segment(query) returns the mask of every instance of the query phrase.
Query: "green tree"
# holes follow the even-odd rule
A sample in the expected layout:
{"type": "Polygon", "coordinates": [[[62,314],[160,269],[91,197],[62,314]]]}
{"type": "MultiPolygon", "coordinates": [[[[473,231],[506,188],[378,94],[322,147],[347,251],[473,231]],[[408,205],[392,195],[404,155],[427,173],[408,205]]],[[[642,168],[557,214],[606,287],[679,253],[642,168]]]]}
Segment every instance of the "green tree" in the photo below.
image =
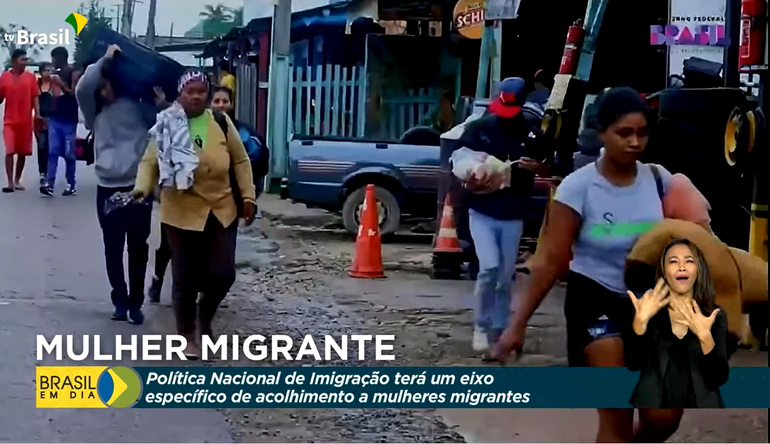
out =
{"type": "Polygon", "coordinates": [[[0,24],[0,48],[4,49],[7,53],[5,57],[3,66],[5,67],[10,66],[12,52],[18,49],[23,49],[27,51],[27,54],[31,62],[40,56],[44,48],[42,45],[36,44],[32,45],[26,44],[19,45],[15,40],[9,40],[5,38],[6,34],[11,35],[16,35],[17,31],[22,30],[29,31],[25,26],[12,23],[6,27],[0,24]]]}
{"type": "MultiPolygon", "coordinates": [[[[215,6],[209,5],[205,5],[204,10],[198,14],[203,18],[202,25],[203,38],[213,38],[227,33],[234,27],[241,24],[235,21],[238,20],[237,12],[232,9],[221,4],[215,6]]],[[[239,16],[242,21],[242,9],[239,16]]]]}
{"type": "Polygon", "coordinates": [[[76,64],[82,66],[88,59],[96,37],[101,29],[111,29],[111,19],[106,16],[100,0],[90,0],[89,5],[81,4],[78,12],[87,17],[88,21],[86,25],[81,32],[75,39],[75,52],[74,56],[76,64]]]}
{"type": "Polygon", "coordinates": [[[229,22],[233,20],[233,13],[231,9],[221,4],[217,4],[216,6],[209,5],[205,5],[203,11],[199,13],[199,16],[203,18],[205,21],[218,22],[222,23],[229,22]]]}

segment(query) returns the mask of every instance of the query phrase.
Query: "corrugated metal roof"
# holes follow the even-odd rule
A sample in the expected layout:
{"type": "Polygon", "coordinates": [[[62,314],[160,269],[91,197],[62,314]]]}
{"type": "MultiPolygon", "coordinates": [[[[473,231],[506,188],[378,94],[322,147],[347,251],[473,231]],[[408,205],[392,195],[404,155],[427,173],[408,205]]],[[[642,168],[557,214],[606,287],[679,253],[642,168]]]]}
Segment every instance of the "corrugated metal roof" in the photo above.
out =
{"type": "MultiPolygon", "coordinates": [[[[347,9],[355,0],[307,0],[298,2],[303,6],[322,4],[321,6],[315,6],[311,9],[297,10],[297,7],[293,7],[292,20],[292,30],[314,26],[345,26],[348,20],[347,9]]],[[[234,28],[225,35],[211,41],[206,45],[200,57],[205,58],[213,57],[218,54],[228,41],[236,40],[244,35],[255,34],[271,26],[271,16],[252,19],[246,26],[234,28]]]]}

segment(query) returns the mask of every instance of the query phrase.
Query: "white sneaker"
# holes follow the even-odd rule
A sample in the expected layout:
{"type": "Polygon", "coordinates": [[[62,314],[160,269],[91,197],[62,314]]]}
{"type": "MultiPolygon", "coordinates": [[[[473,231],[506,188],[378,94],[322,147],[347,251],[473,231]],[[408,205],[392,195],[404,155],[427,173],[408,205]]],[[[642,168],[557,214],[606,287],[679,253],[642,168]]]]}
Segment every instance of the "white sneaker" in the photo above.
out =
{"type": "Polygon", "coordinates": [[[485,330],[475,326],[473,338],[473,342],[472,346],[474,351],[481,352],[487,351],[489,348],[488,336],[485,330]]]}

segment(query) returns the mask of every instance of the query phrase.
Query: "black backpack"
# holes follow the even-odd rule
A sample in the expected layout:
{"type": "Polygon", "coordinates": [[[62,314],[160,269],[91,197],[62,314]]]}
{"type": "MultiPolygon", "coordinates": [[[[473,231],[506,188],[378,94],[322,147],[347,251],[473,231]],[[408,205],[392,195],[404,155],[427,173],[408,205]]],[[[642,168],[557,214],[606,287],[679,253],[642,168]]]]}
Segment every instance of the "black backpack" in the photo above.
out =
{"type": "Polygon", "coordinates": [[[657,190],[659,197],[662,201],[665,196],[665,192],[661,175],[659,170],[656,165],[652,164],[648,164],[649,168],[650,168],[655,180],[657,190]]]}
{"type": "MultiPolygon", "coordinates": [[[[243,199],[231,160],[230,170],[229,170],[230,182],[233,196],[236,204],[237,214],[239,218],[243,218],[243,199]]],[[[213,111],[214,118],[222,131],[226,141],[228,140],[229,129],[225,115],[218,111],[213,111]]]]}
{"type": "MultiPolygon", "coordinates": [[[[259,158],[251,160],[251,167],[255,181],[264,177],[269,173],[270,151],[265,141],[260,137],[252,135],[255,133],[248,126],[247,128],[252,137],[260,147],[259,158]]],[[[216,121],[222,130],[227,141],[228,131],[227,121],[224,114],[218,111],[212,111],[216,121]]]]}
{"type": "MultiPolygon", "coordinates": [[[[270,151],[265,141],[261,137],[252,135],[252,137],[260,147],[259,153],[259,157],[251,162],[252,169],[255,180],[259,179],[260,180],[268,175],[270,162],[270,151]]],[[[255,133],[250,131],[251,135],[255,133]]]]}

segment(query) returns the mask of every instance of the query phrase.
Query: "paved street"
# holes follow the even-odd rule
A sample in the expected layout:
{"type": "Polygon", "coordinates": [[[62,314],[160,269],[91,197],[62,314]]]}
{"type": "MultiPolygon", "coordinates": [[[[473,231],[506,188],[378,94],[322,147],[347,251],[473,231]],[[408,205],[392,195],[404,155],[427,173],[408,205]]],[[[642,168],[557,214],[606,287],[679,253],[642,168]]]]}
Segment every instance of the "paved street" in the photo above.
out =
{"type": "MultiPolygon", "coordinates": [[[[3,382],[0,392],[0,441],[21,442],[39,441],[56,442],[228,442],[232,439],[227,425],[220,412],[204,410],[35,410],[34,405],[35,340],[36,334],[96,334],[107,335],[158,332],[169,319],[157,316],[152,306],[148,311],[148,324],[140,327],[109,320],[112,309],[102,255],[101,236],[95,212],[96,183],[92,167],[78,164],[79,196],[65,198],[60,196],[64,183],[60,179],[58,194],[54,199],[43,198],[37,191],[37,166],[35,157],[29,159],[24,180],[26,191],[0,195],[0,337],[0,350],[3,354],[2,372],[3,382]]],[[[63,178],[63,160],[59,172],[63,178]]]]}

